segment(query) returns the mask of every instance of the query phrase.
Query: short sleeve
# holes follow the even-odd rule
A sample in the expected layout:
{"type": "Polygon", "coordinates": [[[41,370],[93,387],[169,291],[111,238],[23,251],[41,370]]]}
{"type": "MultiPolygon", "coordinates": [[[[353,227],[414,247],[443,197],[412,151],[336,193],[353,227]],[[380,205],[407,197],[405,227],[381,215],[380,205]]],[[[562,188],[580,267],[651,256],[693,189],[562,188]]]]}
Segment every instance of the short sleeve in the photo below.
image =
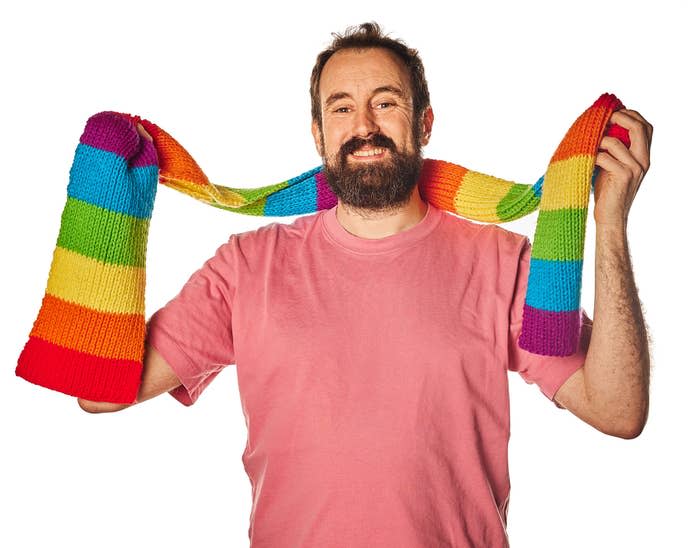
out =
{"type": "Polygon", "coordinates": [[[215,255],[190,277],[178,295],[152,316],[148,323],[147,342],[161,354],[183,384],[169,393],[184,405],[192,405],[203,391],[223,368],[236,362],[232,326],[232,310],[235,293],[235,235],[218,249],[215,255]]]}
{"type": "Polygon", "coordinates": [[[544,356],[528,352],[518,346],[518,340],[521,332],[530,261],[531,245],[528,241],[522,249],[519,260],[513,299],[510,312],[509,353],[508,361],[510,370],[518,372],[526,382],[536,384],[547,398],[552,400],[557,391],[571,375],[581,367],[584,363],[592,329],[592,322],[585,313],[581,312],[582,327],[579,348],[575,354],[563,357],[555,356],[544,356]]]}

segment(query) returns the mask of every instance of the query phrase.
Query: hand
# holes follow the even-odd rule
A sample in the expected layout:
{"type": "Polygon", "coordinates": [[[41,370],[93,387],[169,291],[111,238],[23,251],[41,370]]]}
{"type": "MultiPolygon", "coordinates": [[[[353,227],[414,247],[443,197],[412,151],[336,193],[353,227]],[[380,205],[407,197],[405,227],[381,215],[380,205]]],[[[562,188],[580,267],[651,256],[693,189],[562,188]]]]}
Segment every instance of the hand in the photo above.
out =
{"type": "Polygon", "coordinates": [[[141,136],[150,141],[153,142],[153,138],[152,137],[144,128],[141,124],[142,123],[137,123],[136,126],[137,130],[141,136]]]}
{"type": "Polygon", "coordinates": [[[644,177],[650,166],[650,150],[653,128],[638,112],[627,109],[620,109],[611,115],[610,122],[620,125],[629,131],[631,145],[629,149],[617,138],[606,136],[601,140],[599,151],[594,162],[600,169],[594,181],[594,196],[595,200],[594,217],[597,225],[612,225],[625,228],[632,203],[644,177]]]}

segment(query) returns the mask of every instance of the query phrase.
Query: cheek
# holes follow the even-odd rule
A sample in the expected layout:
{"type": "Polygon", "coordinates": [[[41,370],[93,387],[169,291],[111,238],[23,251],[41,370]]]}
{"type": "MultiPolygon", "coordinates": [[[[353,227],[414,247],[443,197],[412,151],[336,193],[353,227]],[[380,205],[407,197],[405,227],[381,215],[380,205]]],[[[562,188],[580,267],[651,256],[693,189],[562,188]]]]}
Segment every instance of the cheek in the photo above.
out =
{"type": "Polygon", "coordinates": [[[403,112],[400,112],[390,119],[386,119],[383,131],[390,137],[395,140],[396,144],[404,148],[411,146],[412,141],[413,121],[411,116],[403,112]]]}
{"type": "Polygon", "coordinates": [[[349,137],[346,137],[345,134],[341,128],[330,126],[331,127],[326,126],[324,129],[323,138],[324,147],[327,154],[334,155],[340,147],[349,137]]]}
{"type": "Polygon", "coordinates": [[[386,135],[390,137],[394,142],[397,148],[401,152],[409,152],[412,148],[413,143],[411,131],[405,131],[402,127],[392,132],[387,131],[386,135]]]}

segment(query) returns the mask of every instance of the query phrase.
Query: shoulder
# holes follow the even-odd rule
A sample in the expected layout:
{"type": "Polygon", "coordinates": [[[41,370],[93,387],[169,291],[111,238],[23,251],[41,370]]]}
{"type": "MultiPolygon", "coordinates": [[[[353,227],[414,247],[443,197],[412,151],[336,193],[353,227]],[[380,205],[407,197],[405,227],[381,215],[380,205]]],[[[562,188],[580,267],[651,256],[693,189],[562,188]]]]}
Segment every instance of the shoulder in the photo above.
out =
{"type": "Polygon", "coordinates": [[[276,221],[252,230],[232,235],[228,244],[233,244],[242,251],[253,250],[259,250],[264,248],[303,242],[314,229],[320,221],[322,210],[311,214],[300,216],[289,222],[276,221]]]}
{"type": "Polygon", "coordinates": [[[529,247],[530,242],[527,236],[507,229],[497,224],[478,223],[449,212],[441,210],[443,217],[442,226],[450,240],[455,240],[459,246],[468,242],[470,246],[481,251],[491,251],[501,253],[520,255],[522,250],[529,247]]]}
{"type": "Polygon", "coordinates": [[[237,272],[264,272],[282,257],[297,249],[301,248],[316,224],[320,218],[318,213],[299,217],[288,223],[278,221],[272,222],[251,230],[231,234],[226,242],[222,243],[211,258],[204,264],[204,269],[220,273],[237,272]]]}

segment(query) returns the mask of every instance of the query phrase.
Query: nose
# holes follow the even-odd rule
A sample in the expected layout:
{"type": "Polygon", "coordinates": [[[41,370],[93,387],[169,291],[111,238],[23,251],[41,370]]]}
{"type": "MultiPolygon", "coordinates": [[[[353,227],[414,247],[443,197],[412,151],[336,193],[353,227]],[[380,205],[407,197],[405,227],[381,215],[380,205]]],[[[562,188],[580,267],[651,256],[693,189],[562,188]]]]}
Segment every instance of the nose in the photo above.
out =
{"type": "Polygon", "coordinates": [[[355,114],[353,128],[353,132],[356,137],[366,138],[374,134],[379,132],[379,127],[376,121],[374,112],[368,107],[357,108],[355,114]]]}

